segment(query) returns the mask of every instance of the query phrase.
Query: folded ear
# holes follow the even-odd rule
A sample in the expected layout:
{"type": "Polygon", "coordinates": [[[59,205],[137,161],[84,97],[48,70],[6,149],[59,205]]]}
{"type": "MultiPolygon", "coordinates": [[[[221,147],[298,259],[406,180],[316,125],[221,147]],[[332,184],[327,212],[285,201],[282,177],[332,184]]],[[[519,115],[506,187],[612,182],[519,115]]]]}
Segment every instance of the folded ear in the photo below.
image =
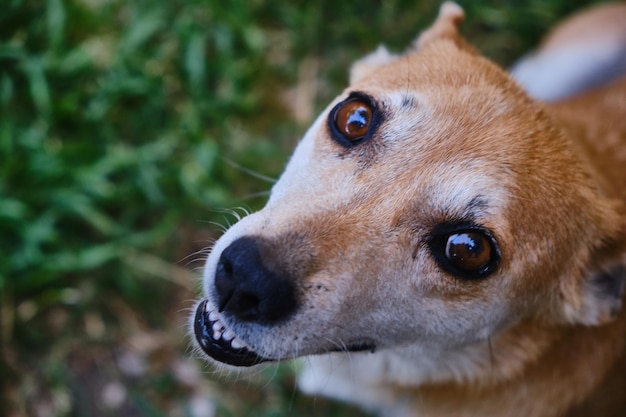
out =
{"type": "Polygon", "coordinates": [[[381,66],[392,62],[396,60],[398,56],[389,52],[382,44],[375,51],[355,62],[350,69],[350,86],[360,81],[377,68],[381,66]]]}
{"type": "Polygon", "coordinates": [[[426,47],[438,41],[445,40],[452,41],[459,49],[464,50],[473,54],[478,54],[478,51],[463,38],[459,31],[460,25],[464,18],[464,11],[460,6],[452,2],[446,2],[441,5],[438,16],[434,23],[427,29],[419,35],[414,45],[418,50],[426,47]]]}
{"type": "Polygon", "coordinates": [[[582,283],[582,290],[577,305],[566,304],[565,313],[568,321],[580,324],[589,325],[599,325],[607,323],[617,317],[622,307],[622,299],[626,277],[626,268],[624,265],[616,264],[606,269],[592,272],[587,275],[582,283]]]}
{"type": "MultiPolygon", "coordinates": [[[[475,48],[466,42],[459,33],[459,26],[464,17],[464,13],[461,7],[452,2],[444,2],[440,8],[438,16],[434,23],[420,35],[411,48],[407,53],[408,54],[427,46],[437,41],[445,39],[452,41],[459,48],[477,55],[478,53],[475,48]]],[[[352,85],[362,80],[369,74],[380,66],[393,62],[402,56],[389,53],[389,52],[382,44],[377,50],[354,63],[350,71],[350,84],[352,85]]]]}
{"type": "Polygon", "coordinates": [[[571,274],[578,279],[564,281],[561,286],[561,294],[564,300],[562,313],[567,322],[588,325],[600,325],[611,321],[617,316],[622,307],[622,300],[626,283],[626,211],[621,204],[619,209],[604,213],[605,226],[596,246],[585,254],[581,254],[578,259],[585,259],[580,266],[571,265],[576,270],[571,274]]]}

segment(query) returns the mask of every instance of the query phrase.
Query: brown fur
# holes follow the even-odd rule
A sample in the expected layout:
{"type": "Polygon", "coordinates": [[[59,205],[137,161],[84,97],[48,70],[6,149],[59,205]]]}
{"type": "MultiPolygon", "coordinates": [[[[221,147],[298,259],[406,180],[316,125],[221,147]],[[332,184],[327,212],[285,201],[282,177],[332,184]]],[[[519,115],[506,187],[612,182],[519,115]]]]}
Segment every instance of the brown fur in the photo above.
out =
{"type": "Polygon", "coordinates": [[[391,416],[507,416],[534,417],[595,415],[618,416],[626,414],[626,309],[622,309],[626,251],[626,78],[556,105],[534,102],[504,71],[481,56],[456,32],[463,13],[457,5],[444,4],[437,22],[416,41],[416,49],[402,55],[392,55],[382,49],[354,64],[349,88],[323,112],[302,141],[263,210],[240,221],[218,241],[204,271],[207,305],[197,315],[212,314],[253,353],[274,360],[308,355],[300,383],[305,391],[338,397],[391,416]],[[253,237],[260,247],[263,266],[286,277],[295,286],[300,308],[276,325],[240,319],[234,313],[216,311],[215,274],[221,266],[220,254],[240,237],[253,237]],[[434,262],[426,242],[434,227],[454,219],[471,219],[495,235],[502,256],[495,272],[486,278],[469,281],[447,274],[434,262]],[[348,149],[331,140],[325,123],[330,109],[354,91],[363,92],[380,102],[386,114],[374,138],[348,149]],[[376,346],[377,353],[324,353],[365,341],[376,346]]]}

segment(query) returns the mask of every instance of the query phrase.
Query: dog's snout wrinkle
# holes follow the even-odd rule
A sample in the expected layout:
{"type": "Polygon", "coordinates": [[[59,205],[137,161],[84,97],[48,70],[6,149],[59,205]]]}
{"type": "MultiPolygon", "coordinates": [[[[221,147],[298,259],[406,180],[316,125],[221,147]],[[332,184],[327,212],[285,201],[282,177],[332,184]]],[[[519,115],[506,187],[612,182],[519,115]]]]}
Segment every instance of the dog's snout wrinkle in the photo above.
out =
{"type": "Polygon", "coordinates": [[[265,266],[258,241],[250,237],[243,237],[234,241],[222,252],[217,266],[215,278],[215,287],[219,311],[232,315],[238,319],[243,321],[265,323],[274,323],[288,318],[295,310],[297,306],[297,301],[294,287],[287,277],[276,271],[272,271],[265,266]]]}

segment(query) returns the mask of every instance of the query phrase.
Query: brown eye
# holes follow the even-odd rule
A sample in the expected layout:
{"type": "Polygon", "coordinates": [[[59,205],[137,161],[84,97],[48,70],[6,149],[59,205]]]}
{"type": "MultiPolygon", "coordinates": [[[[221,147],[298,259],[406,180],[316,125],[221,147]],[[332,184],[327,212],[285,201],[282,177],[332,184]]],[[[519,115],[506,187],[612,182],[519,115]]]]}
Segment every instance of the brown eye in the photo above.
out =
{"type": "Polygon", "coordinates": [[[485,277],[495,270],[499,261],[499,253],[496,241],[490,233],[480,227],[465,223],[458,225],[442,224],[435,228],[429,240],[428,245],[434,258],[443,269],[459,278],[468,279],[476,279],[485,277]]]}
{"type": "Polygon", "coordinates": [[[336,142],[345,147],[349,148],[360,144],[372,137],[375,130],[380,124],[384,115],[377,106],[375,101],[369,96],[363,93],[358,92],[354,92],[345,100],[337,104],[331,111],[327,120],[330,135],[336,142]]]}
{"type": "Polygon", "coordinates": [[[490,240],[482,234],[475,232],[465,232],[461,233],[456,233],[452,234],[448,237],[445,250],[445,254],[450,263],[462,270],[473,273],[481,271],[488,266],[492,258],[492,249],[490,240]]]}
{"type": "Polygon", "coordinates": [[[339,132],[347,139],[353,141],[363,138],[368,133],[372,118],[372,110],[368,103],[357,100],[351,100],[343,103],[335,112],[335,125],[339,132]]]}

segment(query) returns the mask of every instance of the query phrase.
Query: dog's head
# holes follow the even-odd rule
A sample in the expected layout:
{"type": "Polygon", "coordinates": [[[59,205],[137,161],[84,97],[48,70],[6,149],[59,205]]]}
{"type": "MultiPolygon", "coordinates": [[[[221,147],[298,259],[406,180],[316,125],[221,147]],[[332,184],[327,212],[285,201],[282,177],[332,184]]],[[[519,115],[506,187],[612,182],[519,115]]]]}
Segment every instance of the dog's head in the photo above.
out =
{"type": "Polygon", "coordinates": [[[412,345],[425,350],[455,350],[496,336],[524,319],[547,323],[596,325],[611,319],[620,305],[621,279],[605,271],[623,252],[625,228],[621,210],[595,186],[593,176],[541,105],[529,99],[503,70],[477,54],[456,32],[463,11],[447,3],[434,25],[421,35],[412,51],[396,56],[382,49],[354,64],[350,86],[323,111],[298,146],[283,175],[275,185],[265,208],[233,225],[215,245],[204,270],[204,299],[199,305],[192,323],[201,349],[218,361],[237,366],[334,351],[380,350],[412,345]]]}

